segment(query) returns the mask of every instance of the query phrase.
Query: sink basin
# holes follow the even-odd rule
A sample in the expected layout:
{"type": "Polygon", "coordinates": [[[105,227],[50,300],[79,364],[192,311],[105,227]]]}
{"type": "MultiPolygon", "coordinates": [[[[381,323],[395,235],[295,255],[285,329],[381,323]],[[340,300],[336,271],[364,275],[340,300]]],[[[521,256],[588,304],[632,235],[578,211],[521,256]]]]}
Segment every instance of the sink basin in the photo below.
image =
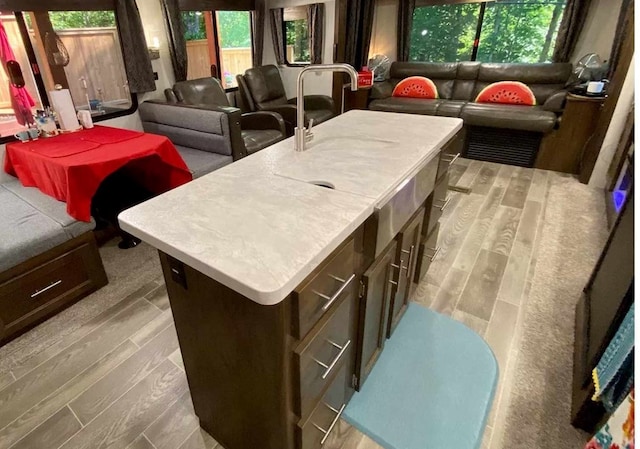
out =
{"type": "Polygon", "coordinates": [[[327,181],[309,181],[309,183],[320,187],[331,189],[335,189],[335,185],[327,181]]]}
{"type": "Polygon", "coordinates": [[[304,182],[323,186],[344,192],[377,199],[384,195],[389,186],[397,182],[399,174],[408,173],[415,164],[415,156],[418,151],[414,148],[403,148],[399,142],[382,138],[367,138],[363,136],[352,136],[336,135],[319,137],[309,145],[307,151],[297,153],[286,162],[279,165],[275,171],[276,175],[304,182]]]}

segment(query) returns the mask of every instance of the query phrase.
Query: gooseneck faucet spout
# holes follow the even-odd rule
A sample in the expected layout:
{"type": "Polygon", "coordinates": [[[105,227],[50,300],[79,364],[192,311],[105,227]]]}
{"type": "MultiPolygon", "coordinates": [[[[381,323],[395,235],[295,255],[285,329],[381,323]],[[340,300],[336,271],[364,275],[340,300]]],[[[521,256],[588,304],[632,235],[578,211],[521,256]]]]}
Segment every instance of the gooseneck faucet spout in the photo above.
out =
{"type": "Polygon", "coordinates": [[[313,120],[310,120],[308,130],[305,125],[304,95],[303,91],[304,77],[307,72],[344,72],[350,75],[351,81],[351,91],[357,91],[358,87],[358,74],[352,65],[344,63],[336,63],[332,64],[310,65],[302,69],[297,78],[297,125],[295,129],[295,151],[305,151],[306,143],[314,138],[311,131],[313,124],[313,120]]]}

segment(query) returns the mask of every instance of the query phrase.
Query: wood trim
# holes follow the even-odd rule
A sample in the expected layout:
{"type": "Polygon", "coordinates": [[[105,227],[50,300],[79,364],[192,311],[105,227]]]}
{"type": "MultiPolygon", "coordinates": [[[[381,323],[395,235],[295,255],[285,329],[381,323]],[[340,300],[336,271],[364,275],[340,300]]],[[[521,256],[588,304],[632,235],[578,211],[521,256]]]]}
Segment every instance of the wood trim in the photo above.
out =
{"type": "Polygon", "coordinates": [[[632,106],[627,118],[623,132],[607,174],[607,190],[611,191],[614,189],[626,161],[629,150],[634,141],[635,106],[632,106]]]}
{"type": "Polygon", "coordinates": [[[90,11],[113,10],[116,8],[113,0],[50,0],[46,1],[40,0],[0,0],[0,10],[21,11],[34,11],[38,12],[57,11],[90,11]]]}
{"type": "Polygon", "coordinates": [[[608,96],[604,103],[602,113],[592,139],[586,147],[582,160],[582,164],[579,176],[580,183],[588,183],[598,158],[612,118],[616,108],[621,91],[627,75],[634,52],[634,5],[632,2],[626,13],[622,30],[620,31],[622,34],[619,62],[615,72],[612,78],[607,92],[608,96]]]}

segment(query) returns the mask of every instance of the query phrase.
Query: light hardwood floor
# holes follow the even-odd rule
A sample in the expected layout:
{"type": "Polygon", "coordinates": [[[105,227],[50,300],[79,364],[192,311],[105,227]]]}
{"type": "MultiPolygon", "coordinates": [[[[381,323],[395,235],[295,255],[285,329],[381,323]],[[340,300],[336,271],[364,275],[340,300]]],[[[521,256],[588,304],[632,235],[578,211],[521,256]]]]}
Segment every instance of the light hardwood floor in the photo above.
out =
{"type": "MultiPolygon", "coordinates": [[[[212,449],[220,446],[199,427],[192,405],[165,288],[159,272],[158,278],[83,325],[59,342],[15,364],[11,372],[0,374],[0,449],[110,448],[154,449],[212,449]]],[[[485,437],[484,447],[490,447],[493,428],[500,425],[500,409],[505,403],[502,392],[515,351],[513,344],[521,304],[525,302],[535,266],[536,237],[539,233],[546,195],[548,176],[559,176],[548,172],[461,159],[452,169],[452,184],[472,189],[470,193],[451,192],[451,205],[443,214],[439,243],[441,252],[416,292],[414,300],[463,322],[483,336],[492,347],[500,364],[500,385],[485,437]]],[[[327,447],[333,449],[379,449],[373,441],[341,422],[327,447]]]]}

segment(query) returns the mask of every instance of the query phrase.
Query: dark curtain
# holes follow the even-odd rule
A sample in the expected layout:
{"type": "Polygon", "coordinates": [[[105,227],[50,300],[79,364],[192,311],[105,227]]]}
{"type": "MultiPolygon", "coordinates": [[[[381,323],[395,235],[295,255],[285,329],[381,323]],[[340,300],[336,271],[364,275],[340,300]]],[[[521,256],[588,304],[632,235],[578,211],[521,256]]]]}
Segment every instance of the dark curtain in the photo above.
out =
{"type": "Polygon", "coordinates": [[[567,0],[563,17],[558,32],[553,57],[553,62],[569,62],[575,49],[579,36],[584,24],[589,8],[591,4],[591,0],[567,0]]]}
{"type": "Polygon", "coordinates": [[[353,66],[357,69],[360,69],[367,64],[373,24],[375,0],[347,0],[347,30],[345,54],[345,61],[353,66]]]}
{"type": "Polygon", "coordinates": [[[411,35],[413,20],[413,16],[416,5],[416,0],[400,0],[398,13],[397,34],[398,43],[397,44],[397,61],[409,61],[411,35]]]}
{"type": "Polygon", "coordinates": [[[279,65],[283,65],[286,63],[285,58],[284,35],[283,8],[276,8],[274,9],[270,9],[270,21],[272,38],[276,61],[279,65]]]}
{"type": "Polygon", "coordinates": [[[184,26],[178,0],[161,0],[162,8],[166,26],[166,30],[171,60],[173,65],[176,83],[187,79],[188,57],[187,59],[186,41],[184,35],[184,26]]]}
{"type": "Polygon", "coordinates": [[[149,57],[148,48],[145,38],[141,18],[135,0],[114,0],[116,20],[120,35],[123,54],[130,92],[135,93],[142,93],[156,90],[156,86],[151,61],[149,57]]]}
{"type": "Polygon", "coordinates": [[[633,20],[633,13],[629,14],[629,8],[634,8],[633,0],[624,0],[621,6],[621,9],[618,18],[614,40],[610,54],[609,62],[609,70],[607,76],[610,80],[617,67],[620,59],[620,53],[624,39],[634,39],[633,35],[628,35],[628,27],[624,26],[627,20],[633,20]]]}
{"type": "Polygon", "coordinates": [[[252,58],[254,67],[262,66],[264,45],[264,32],[265,10],[265,0],[256,0],[255,9],[251,12],[252,16],[252,32],[253,36],[252,43],[252,58]]]}
{"type": "Polygon", "coordinates": [[[324,3],[316,3],[308,6],[307,15],[309,27],[310,54],[311,64],[322,64],[324,37],[324,3]]]}

